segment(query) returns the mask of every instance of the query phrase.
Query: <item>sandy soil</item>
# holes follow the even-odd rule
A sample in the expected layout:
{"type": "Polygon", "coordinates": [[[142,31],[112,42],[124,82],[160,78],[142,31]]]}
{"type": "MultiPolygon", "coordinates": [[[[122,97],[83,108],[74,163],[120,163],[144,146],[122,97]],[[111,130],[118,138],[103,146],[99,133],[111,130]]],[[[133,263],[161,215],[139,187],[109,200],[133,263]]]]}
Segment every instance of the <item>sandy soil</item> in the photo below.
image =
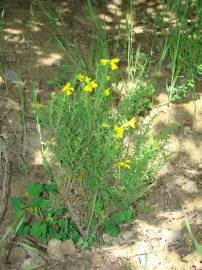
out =
{"type": "MultiPolygon", "coordinates": [[[[132,230],[124,232],[115,240],[106,239],[110,244],[79,257],[74,261],[52,263],[48,259],[46,269],[131,269],[163,270],[168,269],[186,270],[191,269],[202,269],[201,259],[194,249],[184,223],[184,211],[188,216],[195,235],[199,242],[202,238],[202,124],[202,83],[198,81],[198,96],[197,100],[177,105],[169,104],[161,77],[159,85],[158,105],[154,106],[146,118],[150,119],[155,116],[153,123],[153,133],[160,133],[163,128],[173,123],[176,127],[170,137],[167,147],[173,153],[170,160],[160,172],[158,176],[158,183],[146,200],[150,206],[137,206],[137,215],[134,221],[132,230]]],[[[54,90],[45,83],[58,75],[58,66],[69,61],[69,53],[61,50],[53,41],[51,34],[52,29],[43,12],[45,1],[41,1],[41,8],[33,6],[32,12],[30,1],[9,1],[1,1],[0,8],[5,8],[4,29],[0,45],[0,62],[2,69],[0,76],[0,138],[9,146],[9,150],[2,163],[4,167],[7,159],[8,179],[7,190],[11,196],[23,193],[27,182],[31,179],[44,181],[47,177],[42,166],[39,141],[35,123],[30,109],[33,81],[37,87],[41,100],[46,101],[49,95],[54,90]],[[23,83],[19,91],[19,75],[23,83]],[[22,106],[24,107],[25,115],[21,113],[22,106]]],[[[93,31],[84,1],[75,2],[71,1],[57,1],[57,6],[64,15],[66,25],[72,39],[72,44],[79,44],[85,53],[91,42],[93,31]]],[[[139,2],[135,36],[137,44],[141,44],[146,53],[152,46],[158,55],[158,39],[155,34],[159,29],[151,29],[153,14],[159,12],[158,1],[139,2]]],[[[112,32],[115,39],[121,39],[121,35],[117,28],[118,21],[124,28],[123,1],[104,1],[96,7],[101,19],[106,21],[109,37],[112,32]]],[[[2,235],[13,219],[13,211],[8,211],[2,222],[0,231],[2,235]]],[[[0,269],[18,269],[7,266],[0,263],[0,269]]],[[[52,1],[50,9],[55,10],[56,6],[52,1]]],[[[166,77],[166,72],[161,76],[166,77]]],[[[71,75],[71,71],[67,76],[71,75]]]]}

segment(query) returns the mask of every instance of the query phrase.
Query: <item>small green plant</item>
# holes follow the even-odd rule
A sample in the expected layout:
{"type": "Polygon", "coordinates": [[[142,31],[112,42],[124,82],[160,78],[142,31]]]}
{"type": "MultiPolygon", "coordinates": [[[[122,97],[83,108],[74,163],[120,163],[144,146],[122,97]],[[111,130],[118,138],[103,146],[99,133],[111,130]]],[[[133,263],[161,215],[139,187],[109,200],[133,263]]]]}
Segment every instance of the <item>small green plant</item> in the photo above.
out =
{"type": "MultiPolygon", "coordinates": [[[[61,90],[53,92],[47,105],[37,103],[33,104],[39,122],[41,126],[44,149],[49,152],[53,163],[57,164],[60,169],[60,175],[57,179],[53,178],[57,185],[63,201],[64,206],[72,220],[77,226],[80,234],[84,239],[95,238],[104,232],[114,236],[119,233],[120,224],[126,223],[130,224],[135,214],[135,202],[147,193],[155,183],[154,176],[164,158],[162,154],[165,141],[153,136],[149,132],[149,125],[144,125],[139,122],[136,116],[137,110],[125,111],[126,101],[122,99],[124,106],[120,104],[116,107],[114,92],[115,85],[112,81],[116,76],[115,71],[119,69],[120,59],[114,58],[112,59],[102,59],[96,62],[93,74],[89,74],[75,73],[71,81],[65,84],[61,83],[61,90]],[[77,214],[75,203],[79,196],[81,209],[77,214]]],[[[128,106],[133,105],[128,102],[128,106]]]]}
{"type": "Polygon", "coordinates": [[[22,222],[15,232],[19,235],[28,235],[37,238],[43,242],[47,243],[52,238],[64,240],[70,238],[74,240],[74,241],[78,241],[80,236],[78,234],[76,226],[65,216],[66,210],[55,203],[58,195],[58,187],[54,184],[43,184],[36,182],[31,182],[27,187],[26,192],[26,196],[17,196],[12,199],[12,205],[15,210],[17,218],[22,219],[22,222]]]}
{"type": "Polygon", "coordinates": [[[201,41],[202,13],[202,6],[200,1],[178,1],[162,0],[164,7],[164,15],[170,17],[168,13],[172,13],[172,19],[163,26],[163,23],[160,27],[169,27],[169,35],[167,36],[160,61],[160,66],[163,60],[168,60],[171,64],[171,77],[167,83],[167,89],[171,102],[178,102],[186,100],[190,98],[194,98],[196,82],[197,77],[200,76],[199,69],[202,57],[201,41]],[[183,78],[183,81],[180,79],[183,78]]]}

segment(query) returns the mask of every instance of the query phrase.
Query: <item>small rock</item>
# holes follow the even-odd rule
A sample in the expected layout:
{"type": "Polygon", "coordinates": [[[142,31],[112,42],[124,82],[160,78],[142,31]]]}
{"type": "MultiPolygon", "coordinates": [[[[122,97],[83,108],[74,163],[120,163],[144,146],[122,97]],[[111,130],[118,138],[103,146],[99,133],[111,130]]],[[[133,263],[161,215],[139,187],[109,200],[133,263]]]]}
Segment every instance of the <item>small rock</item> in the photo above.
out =
{"type": "Polygon", "coordinates": [[[181,231],[177,231],[171,230],[163,229],[161,233],[161,246],[166,247],[174,246],[179,245],[182,241],[182,236],[180,232],[181,231]]]}
{"type": "Polygon", "coordinates": [[[72,256],[76,255],[76,250],[74,242],[71,240],[66,240],[61,243],[61,247],[63,252],[63,255],[68,256],[72,256]]]}
{"type": "Polygon", "coordinates": [[[121,234],[123,235],[121,235],[124,240],[126,241],[134,239],[135,235],[133,231],[127,231],[123,233],[121,234]]]}
{"type": "Polygon", "coordinates": [[[182,186],[181,189],[185,192],[189,194],[193,194],[198,193],[198,189],[197,185],[194,181],[190,180],[182,186]]]}
{"type": "Polygon", "coordinates": [[[18,76],[16,72],[12,69],[6,69],[5,68],[4,73],[6,80],[10,81],[12,83],[16,83],[18,80],[18,76]]]}
{"type": "Polygon", "coordinates": [[[197,218],[196,223],[198,225],[202,225],[202,213],[200,210],[197,214],[197,218]]]}
{"type": "Polygon", "coordinates": [[[5,108],[10,111],[11,110],[21,111],[20,110],[20,108],[19,103],[15,102],[13,99],[7,98],[5,104],[5,108]]]}
{"type": "Polygon", "coordinates": [[[194,178],[196,178],[199,174],[197,170],[190,169],[186,169],[185,171],[184,169],[184,175],[191,179],[194,178]]]}
{"type": "Polygon", "coordinates": [[[62,241],[57,239],[53,239],[51,240],[50,240],[48,244],[47,253],[48,253],[50,257],[57,259],[63,259],[64,257],[63,251],[62,248],[62,241]]]}
{"type": "Polygon", "coordinates": [[[192,133],[192,131],[190,127],[189,126],[185,126],[183,132],[184,136],[186,137],[190,137],[190,136],[192,133]]]}
{"type": "Polygon", "coordinates": [[[101,268],[103,265],[103,259],[101,255],[99,254],[94,254],[91,259],[92,266],[96,268],[101,268]]]}
{"type": "Polygon", "coordinates": [[[177,175],[173,177],[173,181],[175,185],[181,187],[185,185],[185,184],[190,180],[182,176],[177,175]]]}
{"type": "Polygon", "coordinates": [[[9,255],[9,262],[13,264],[15,264],[17,261],[22,260],[26,257],[27,254],[25,250],[21,247],[16,247],[12,248],[12,249],[9,255]]]}
{"type": "Polygon", "coordinates": [[[104,264],[102,269],[105,270],[103,269],[112,270],[123,270],[123,266],[122,268],[120,264],[118,261],[118,258],[117,261],[113,261],[107,260],[104,264]]]}
{"type": "Polygon", "coordinates": [[[114,237],[112,237],[107,234],[103,234],[102,237],[103,240],[105,245],[111,245],[114,239],[112,238],[114,237]]]}
{"type": "Polygon", "coordinates": [[[58,67],[62,64],[61,63],[60,59],[55,59],[55,60],[52,65],[58,67]]]}
{"type": "Polygon", "coordinates": [[[36,257],[27,259],[27,260],[23,262],[23,264],[21,266],[21,270],[39,269],[41,269],[44,265],[45,267],[46,262],[45,261],[42,257],[38,256],[36,257]]]}

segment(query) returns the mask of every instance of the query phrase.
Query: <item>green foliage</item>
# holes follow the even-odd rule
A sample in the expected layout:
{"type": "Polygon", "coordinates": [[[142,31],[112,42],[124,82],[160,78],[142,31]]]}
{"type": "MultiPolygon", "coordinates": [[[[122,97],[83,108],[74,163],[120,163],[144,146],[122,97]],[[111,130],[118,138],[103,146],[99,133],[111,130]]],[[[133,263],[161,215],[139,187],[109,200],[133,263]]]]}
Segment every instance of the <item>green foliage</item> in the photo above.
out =
{"type": "Polygon", "coordinates": [[[153,98],[155,91],[155,90],[152,84],[148,82],[143,84],[143,82],[139,80],[136,79],[135,82],[136,86],[132,89],[130,93],[124,100],[121,104],[122,108],[121,109],[126,117],[130,117],[129,116],[134,114],[138,115],[142,115],[146,113],[151,107],[153,98]]]}
{"type": "Polygon", "coordinates": [[[202,40],[201,36],[202,20],[202,8],[201,1],[184,1],[176,0],[178,1],[163,0],[164,6],[164,10],[165,14],[172,12],[175,17],[176,21],[176,25],[174,27],[172,21],[169,22],[169,30],[170,34],[167,38],[164,49],[164,58],[172,64],[171,69],[171,79],[169,80],[168,91],[169,92],[171,101],[176,102],[183,101],[191,97],[192,98],[194,97],[196,80],[199,75],[200,77],[200,70],[202,55],[202,49],[201,44],[202,40]]]}
{"type": "Polygon", "coordinates": [[[64,240],[65,239],[71,238],[75,241],[78,241],[80,237],[77,231],[77,229],[68,218],[65,217],[67,210],[63,208],[58,208],[54,206],[54,196],[58,196],[58,187],[54,184],[43,184],[35,182],[30,182],[26,190],[27,194],[25,197],[17,196],[12,199],[12,205],[15,210],[17,218],[21,218],[21,222],[15,232],[20,235],[29,235],[35,237],[44,242],[46,242],[53,238],[64,240]],[[71,236],[74,234],[74,237],[71,236]]]}
{"type": "MultiPolygon", "coordinates": [[[[135,117],[149,107],[150,99],[154,92],[153,87],[149,85],[145,86],[140,82],[132,97],[127,96],[121,100],[116,108],[114,108],[116,97],[114,93],[115,85],[112,80],[116,77],[113,69],[119,69],[113,64],[120,61],[116,58],[111,60],[107,59],[107,64],[101,64],[100,60],[95,63],[95,68],[91,74],[92,80],[85,74],[75,73],[70,83],[68,82],[62,89],[63,79],[61,83],[61,91],[52,93],[47,107],[43,106],[36,112],[42,129],[47,131],[44,134],[44,146],[48,152],[51,152],[52,161],[60,164],[62,173],[60,177],[61,181],[57,181],[61,192],[63,182],[76,182],[87,195],[88,201],[86,206],[90,214],[85,223],[89,228],[88,235],[94,240],[99,233],[106,232],[113,236],[119,233],[120,224],[126,223],[130,224],[135,214],[134,203],[148,192],[155,182],[154,176],[164,158],[162,152],[165,141],[157,137],[152,137],[149,133],[149,125],[144,125],[135,117]],[[88,91],[84,90],[93,82],[97,82],[97,87],[88,91]]],[[[40,194],[40,188],[36,191],[40,194]]]]}

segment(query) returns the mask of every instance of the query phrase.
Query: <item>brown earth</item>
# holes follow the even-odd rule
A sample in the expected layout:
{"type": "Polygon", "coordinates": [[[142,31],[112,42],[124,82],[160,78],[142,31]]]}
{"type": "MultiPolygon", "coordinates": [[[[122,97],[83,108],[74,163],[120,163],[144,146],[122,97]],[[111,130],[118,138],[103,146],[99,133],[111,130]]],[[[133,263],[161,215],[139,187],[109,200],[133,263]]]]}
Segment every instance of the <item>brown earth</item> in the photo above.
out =
{"type": "MultiPolygon", "coordinates": [[[[157,97],[158,103],[150,112],[145,120],[155,117],[153,123],[153,133],[159,133],[165,127],[174,123],[176,127],[170,137],[167,147],[173,154],[169,162],[160,172],[158,176],[158,184],[151,192],[145,200],[148,204],[137,206],[137,215],[131,230],[124,232],[115,240],[106,237],[106,242],[110,244],[86,253],[66,262],[53,262],[46,258],[46,269],[143,269],[154,270],[175,269],[179,270],[196,269],[202,269],[199,256],[193,246],[184,223],[184,212],[188,215],[191,224],[195,235],[199,242],[202,238],[201,232],[202,222],[202,83],[198,82],[198,96],[197,100],[178,105],[170,104],[164,89],[165,85],[160,77],[159,82],[160,93],[157,97]]],[[[30,105],[32,94],[33,81],[37,88],[42,101],[46,101],[53,89],[45,83],[59,75],[58,66],[64,63],[70,63],[70,54],[55,45],[51,36],[52,28],[43,11],[43,7],[47,8],[46,1],[40,1],[40,6],[31,5],[32,1],[13,0],[7,1],[1,0],[0,7],[5,9],[4,28],[0,46],[0,62],[1,66],[0,83],[0,130],[1,146],[9,144],[9,151],[1,150],[3,154],[2,165],[0,175],[4,179],[6,169],[7,184],[5,188],[11,197],[17,194],[23,194],[26,185],[30,179],[44,181],[47,177],[42,165],[40,150],[39,139],[35,122],[31,113],[30,105]],[[19,74],[23,83],[19,85],[19,74]]],[[[50,8],[55,11],[57,7],[63,13],[72,48],[78,45],[86,56],[93,37],[93,30],[84,1],[62,1],[52,2],[50,8]]],[[[153,23],[154,17],[159,15],[160,9],[158,1],[139,1],[137,12],[137,22],[135,28],[135,42],[137,46],[141,44],[143,51],[147,52],[152,47],[158,57],[160,37],[156,35],[158,28],[154,30],[153,23]]],[[[97,12],[107,25],[108,36],[112,37],[110,42],[123,39],[123,34],[117,29],[117,22],[124,28],[124,1],[118,0],[114,1],[103,1],[97,8],[97,12]]],[[[12,211],[8,210],[1,223],[0,231],[2,236],[14,220],[12,211]]],[[[18,269],[22,259],[18,258],[13,266],[0,264],[0,269],[18,269]]],[[[10,202],[8,197],[8,208],[10,210],[10,202]]],[[[71,77],[71,70],[66,76],[71,77]]],[[[120,51],[120,55],[125,54],[120,51]]],[[[166,72],[162,77],[166,77],[166,72]]]]}

